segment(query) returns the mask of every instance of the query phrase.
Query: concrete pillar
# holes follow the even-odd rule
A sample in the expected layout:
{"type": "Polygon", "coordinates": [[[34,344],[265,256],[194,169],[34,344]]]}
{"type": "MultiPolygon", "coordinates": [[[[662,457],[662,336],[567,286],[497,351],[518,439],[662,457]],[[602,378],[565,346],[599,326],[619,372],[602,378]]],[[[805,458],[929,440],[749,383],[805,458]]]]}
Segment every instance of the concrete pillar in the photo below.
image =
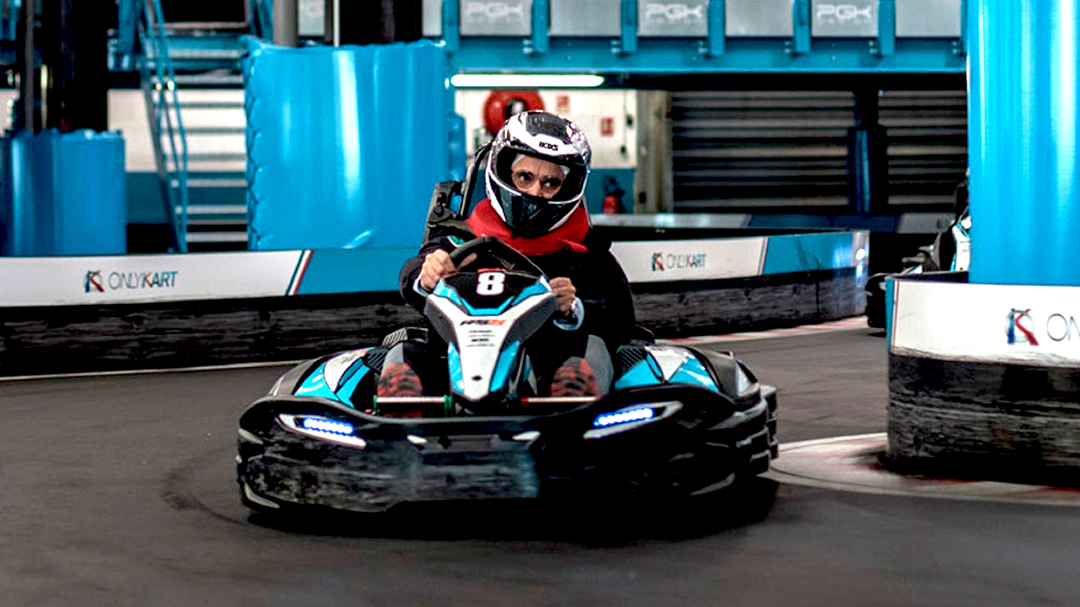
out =
{"type": "Polygon", "coordinates": [[[18,124],[33,132],[39,132],[39,113],[37,108],[39,85],[35,54],[36,0],[24,0],[21,7],[19,45],[19,59],[20,93],[19,102],[20,114],[18,118],[18,124]]]}
{"type": "Polygon", "coordinates": [[[298,0],[273,0],[273,41],[276,45],[290,47],[298,47],[299,41],[298,0]]]}
{"type": "Polygon", "coordinates": [[[1080,60],[1080,0],[1009,0],[1007,9],[1000,0],[969,0],[967,17],[969,37],[969,149],[971,173],[972,255],[970,275],[971,283],[1080,286],[1080,184],[1077,173],[1080,160],[1080,100],[1077,95],[1080,60]]]}

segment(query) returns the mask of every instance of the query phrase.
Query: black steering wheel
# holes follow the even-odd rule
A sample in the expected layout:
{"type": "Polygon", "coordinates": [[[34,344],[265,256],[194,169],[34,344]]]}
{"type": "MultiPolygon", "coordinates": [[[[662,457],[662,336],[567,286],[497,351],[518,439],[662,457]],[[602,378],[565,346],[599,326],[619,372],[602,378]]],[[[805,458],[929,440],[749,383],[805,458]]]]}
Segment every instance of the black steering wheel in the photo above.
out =
{"type": "Polygon", "coordinates": [[[539,277],[544,275],[543,271],[524,255],[497,238],[490,236],[484,236],[468,242],[460,246],[450,254],[450,261],[458,268],[470,254],[477,254],[476,259],[467,265],[483,264],[479,267],[496,267],[512,272],[519,272],[539,277]]]}

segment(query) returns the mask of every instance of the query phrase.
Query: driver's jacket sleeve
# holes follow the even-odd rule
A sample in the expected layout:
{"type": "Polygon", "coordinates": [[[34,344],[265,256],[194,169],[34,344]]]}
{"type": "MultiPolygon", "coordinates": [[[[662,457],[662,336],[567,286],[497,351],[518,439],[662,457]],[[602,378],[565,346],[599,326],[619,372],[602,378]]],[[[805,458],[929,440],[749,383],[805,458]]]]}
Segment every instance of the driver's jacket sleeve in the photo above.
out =
{"type": "MultiPolygon", "coordinates": [[[[564,250],[552,254],[528,257],[550,278],[569,277],[585,309],[583,324],[575,331],[600,336],[610,348],[626,342],[635,322],[632,294],[625,273],[610,251],[611,240],[594,229],[590,229],[583,243],[589,249],[585,254],[564,250]]],[[[399,279],[399,289],[407,303],[422,313],[426,299],[414,289],[425,257],[437,249],[452,252],[456,247],[454,239],[460,243],[462,237],[472,238],[457,231],[444,234],[433,229],[429,240],[422,246],[418,255],[406,261],[402,268],[399,279]]]]}

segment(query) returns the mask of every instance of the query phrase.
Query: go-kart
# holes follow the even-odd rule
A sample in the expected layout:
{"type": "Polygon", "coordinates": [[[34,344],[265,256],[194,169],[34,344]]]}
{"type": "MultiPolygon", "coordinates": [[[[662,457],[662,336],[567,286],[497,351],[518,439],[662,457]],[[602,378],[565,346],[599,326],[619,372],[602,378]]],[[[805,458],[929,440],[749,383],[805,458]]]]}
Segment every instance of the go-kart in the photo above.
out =
{"type": "Polygon", "coordinates": [[[427,299],[424,314],[436,333],[408,327],[388,335],[379,346],[338,353],[302,363],[281,376],[267,395],[253,403],[239,419],[237,473],[243,503],[253,510],[282,512],[311,505],[358,512],[381,512],[399,503],[452,500],[537,498],[544,496],[691,496],[707,494],[767,470],[776,453],[776,388],[762,385],[733,355],[654,343],[646,334],[617,349],[614,358],[615,376],[611,390],[603,397],[551,397],[538,390],[529,353],[531,337],[557,312],[556,299],[544,274],[526,257],[496,239],[480,238],[460,246],[451,256],[456,266],[475,253],[476,261],[440,281],[427,299]],[[408,339],[436,348],[444,344],[448,381],[444,395],[412,397],[377,397],[375,384],[389,350],[408,339]]]}
{"type": "Polygon", "coordinates": [[[868,327],[885,328],[887,319],[886,285],[885,281],[890,278],[917,275],[927,272],[950,271],[967,271],[970,261],[970,243],[971,217],[965,204],[957,217],[946,231],[938,234],[933,244],[920,248],[917,254],[903,259],[903,269],[896,273],[881,273],[872,275],[868,280],[865,289],[867,297],[866,313],[868,327]]]}

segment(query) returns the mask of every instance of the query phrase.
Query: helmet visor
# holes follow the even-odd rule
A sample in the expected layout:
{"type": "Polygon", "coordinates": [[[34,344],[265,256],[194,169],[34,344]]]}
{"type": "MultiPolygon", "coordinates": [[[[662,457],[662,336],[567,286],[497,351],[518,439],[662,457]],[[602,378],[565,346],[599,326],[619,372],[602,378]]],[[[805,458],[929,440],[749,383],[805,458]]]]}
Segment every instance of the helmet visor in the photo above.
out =
{"type": "Polygon", "coordinates": [[[520,194],[534,196],[556,204],[576,202],[582,195],[587,177],[587,172],[583,167],[556,163],[552,159],[508,146],[492,157],[495,178],[507,189],[520,194]],[[537,163],[520,162],[524,157],[531,157],[556,165],[556,170],[539,169],[537,163]]]}

